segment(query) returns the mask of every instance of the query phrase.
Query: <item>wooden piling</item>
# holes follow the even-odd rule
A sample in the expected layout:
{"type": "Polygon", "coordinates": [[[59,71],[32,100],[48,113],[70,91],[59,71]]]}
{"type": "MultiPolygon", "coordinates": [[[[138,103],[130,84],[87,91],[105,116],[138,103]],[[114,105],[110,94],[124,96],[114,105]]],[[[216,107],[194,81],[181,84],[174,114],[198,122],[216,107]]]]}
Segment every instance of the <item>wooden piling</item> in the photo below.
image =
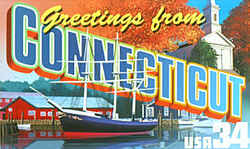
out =
{"type": "Polygon", "coordinates": [[[53,109],[52,114],[52,126],[56,125],[55,124],[55,111],[53,109]]]}
{"type": "Polygon", "coordinates": [[[21,124],[25,123],[24,122],[24,112],[22,112],[21,115],[21,124]]]}
{"type": "Polygon", "coordinates": [[[8,113],[8,121],[10,121],[10,113],[8,113]]]}
{"type": "Polygon", "coordinates": [[[160,109],[158,112],[158,137],[161,138],[162,136],[162,112],[160,109]]]}
{"type": "Polygon", "coordinates": [[[173,113],[171,113],[170,116],[170,127],[173,127],[173,113]]]}
{"type": "Polygon", "coordinates": [[[162,128],[162,114],[161,110],[159,110],[158,117],[158,127],[161,128],[162,128]]]}
{"type": "Polygon", "coordinates": [[[2,130],[3,125],[4,124],[0,123],[0,137],[4,136],[3,135],[3,131],[2,130]]]}

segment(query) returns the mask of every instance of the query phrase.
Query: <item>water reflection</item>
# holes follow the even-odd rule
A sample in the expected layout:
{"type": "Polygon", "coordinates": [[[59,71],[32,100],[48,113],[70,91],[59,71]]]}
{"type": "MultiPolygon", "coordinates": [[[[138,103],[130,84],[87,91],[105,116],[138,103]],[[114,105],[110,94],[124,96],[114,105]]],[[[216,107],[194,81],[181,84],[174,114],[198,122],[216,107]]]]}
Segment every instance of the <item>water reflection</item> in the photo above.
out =
{"type": "Polygon", "coordinates": [[[50,149],[55,149],[59,148],[66,149],[74,149],[83,148],[92,149],[96,148],[113,149],[121,148],[128,149],[156,149],[169,147],[179,145],[184,147],[183,141],[185,136],[194,136],[195,131],[189,129],[185,130],[179,130],[175,128],[169,129],[157,130],[150,132],[150,134],[139,135],[129,136],[124,136],[108,138],[89,138],[85,137],[85,139],[71,139],[65,138],[64,134],[62,130],[54,130],[56,129],[48,130],[42,130],[20,131],[17,136],[6,137],[1,139],[1,148],[6,149],[21,149],[25,148],[30,149],[28,148],[45,149],[43,148],[50,149]]]}
{"type": "Polygon", "coordinates": [[[114,148],[115,149],[120,148],[124,148],[128,147],[133,148],[137,148],[138,146],[142,146],[142,148],[147,148],[147,146],[156,145],[158,144],[158,139],[155,137],[148,135],[141,135],[139,136],[127,136],[117,137],[110,139],[111,138],[107,138],[99,139],[101,138],[95,139],[76,140],[65,140],[63,146],[64,149],[79,149],[83,147],[83,146],[88,149],[96,148],[105,149],[110,149],[114,148]]]}

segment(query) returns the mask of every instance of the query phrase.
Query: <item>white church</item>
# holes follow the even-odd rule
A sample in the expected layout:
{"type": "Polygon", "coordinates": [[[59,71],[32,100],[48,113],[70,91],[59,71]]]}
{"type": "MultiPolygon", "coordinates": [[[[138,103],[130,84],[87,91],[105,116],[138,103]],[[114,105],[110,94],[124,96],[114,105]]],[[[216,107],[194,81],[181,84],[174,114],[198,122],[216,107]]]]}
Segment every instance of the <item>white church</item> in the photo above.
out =
{"type": "MultiPolygon", "coordinates": [[[[237,73],[233,71],[233,49],[235,46],[230,40],[221,33],[221,26],[219,23],[219,11],[220,9],[218,5],[216,5],[215,0],[207,0],[207,6],[203,9],[204,17],[205,15],[207,21],[206,22],[203,26],[202,28],[205,33],[205,36],[200,39],[204,40],[209,43],[211,47],[215,50],[218,56],[217,59],[217,69],[223,70],[223,71],[236,74],[237,73]]],[[[174,113],[174,118],[181,119],[196,117],[196,115],[194,114],[189,113],[183,110],[182,111],[178,110],[172,110],[168,108],[170,107],[162,107],[163,118],[165,117],[169,117],[170,113],[174,113]]],[[[157,118],[157,113],[158,115],[157,109],[159,109],[160,108],[156,106],[151,104],[147,105],[148,104],[143,104],[142,107],[142,117],[145,118],[157,118]]],[[[188,45],[190,46],[185,46],[181,48],[174,52],[168,53],[169,55],[180,58],[185,59],[190,56],[191,52],[195,45],[188,45]]]]}
{"type": "MultiPolygon", "coordinates": [[[[209,43],[211,47],[215,50],[218,56],[217,57],[217,68],[224,71],[232,73],[236,73],[233,70],[233,49],[235,46],[229,39],[222,34],[221,30],[221,26],[219,23],[219,12],[220,8],[215,2],[215,0],[207,0],[207,4],[205,8],[203,10],[204,15],[206,19],[206,23],[204,24],[202,28],[205,33],[205,36],[200,39],[204,40],[209,43]]],[[[189,57],[191,53],[191,52],[195,45],[191,45],[179,49],[176,51],[170,54],[170,55],[182,58],[189,57]]]]}

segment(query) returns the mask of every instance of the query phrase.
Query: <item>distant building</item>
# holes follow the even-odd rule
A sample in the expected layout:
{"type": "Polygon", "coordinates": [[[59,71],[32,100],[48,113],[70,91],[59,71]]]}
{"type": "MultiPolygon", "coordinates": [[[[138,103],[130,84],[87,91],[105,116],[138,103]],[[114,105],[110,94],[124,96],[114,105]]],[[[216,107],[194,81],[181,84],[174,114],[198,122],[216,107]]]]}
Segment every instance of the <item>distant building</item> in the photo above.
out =
{"type": "Polygon", "coordinates": [[[172,109],[168,107],[158,106],[152,103],[153,104],[143,104],[142,107],[142,118],[145,119],[157,119],[158,117],[159,111],[163,112],[162,113],[162,118],[165,119],[170,119],[172,114],[172,119],[176,119],[185,118],[183,119],[193,118],[197,116],[194,114],[189,113],[184,110],[178,110],[172,109]]]}
{"type": "MultiPolygon", "coordinates": [[[[8,119],[9,117],[15,119],[19,119],[19,121],[22,117],[22,112],[23,114],[23,118],[26,120],[40,120],[47,119],[51,120],[53,116],[53,112],[54,114],[54,118],[58,120],[58,111],[54,107],[50,105],[44,97],[38,96],[22,96],[17,98],[2,109],[2,111],[4,111],[5,118],[8,119]]],[[[113,108],[112,109],[112,104],[111,104],[104,99],[103,98],[95,97],[88,97],[87,100],[87,110],[92,111],[94,111],[102,114],[111,116],[113,108]]],[[[83,104],[83,97],[48,97],[52,100],[61,106],[66,109],[69,109],[82,110],[83,104]]]]}

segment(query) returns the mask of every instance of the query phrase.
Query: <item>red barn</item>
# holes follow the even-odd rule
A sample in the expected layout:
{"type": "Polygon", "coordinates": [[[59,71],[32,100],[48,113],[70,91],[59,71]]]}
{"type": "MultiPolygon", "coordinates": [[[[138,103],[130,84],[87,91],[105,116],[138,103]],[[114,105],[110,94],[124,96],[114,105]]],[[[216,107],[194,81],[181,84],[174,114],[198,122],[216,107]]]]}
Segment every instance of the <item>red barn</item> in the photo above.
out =
{"type": "MultiPolygon", "coordinates": [[[[0,110],[6,106],[10,103],[14,101],[17,97],[22,96],[38,96],[40,95],[36,93],[22,92],[9,92],[1,91],[0,94],[0,110]]],[[[2,120],[5,113],[6,112],[0,111],[0,120],[2,120]]]]}
{"type": "MultiPolygon", "coordinates": [[[[40,120],[47,119],[51,120],[52,118],[53,110],[54,112],[54,116],[57,121],[58,117],[58,114],[57,109],[50,105],[44,97],[38,96],[23,96],[19,97],[11,103],[10,103],[2,109],[5,113],[6,117],[7,120],[8,116],[13,116],[13,119],[18,119],[19,121],[22,117],[22,112],[25,120],[40,120]]],[[[104,99],[102,98],[92,97],[88,97],[87,100],[87,108],[89,111],[93,111],[98,112],[105,115],[109,115],[111,116],[113,108],[112,109],[112,104],[111,104],[104,99]]],[[[83,97],[48,97],[52,100],[66,109],[74,109],[81,110],[83,106],[83,97]]]]}

